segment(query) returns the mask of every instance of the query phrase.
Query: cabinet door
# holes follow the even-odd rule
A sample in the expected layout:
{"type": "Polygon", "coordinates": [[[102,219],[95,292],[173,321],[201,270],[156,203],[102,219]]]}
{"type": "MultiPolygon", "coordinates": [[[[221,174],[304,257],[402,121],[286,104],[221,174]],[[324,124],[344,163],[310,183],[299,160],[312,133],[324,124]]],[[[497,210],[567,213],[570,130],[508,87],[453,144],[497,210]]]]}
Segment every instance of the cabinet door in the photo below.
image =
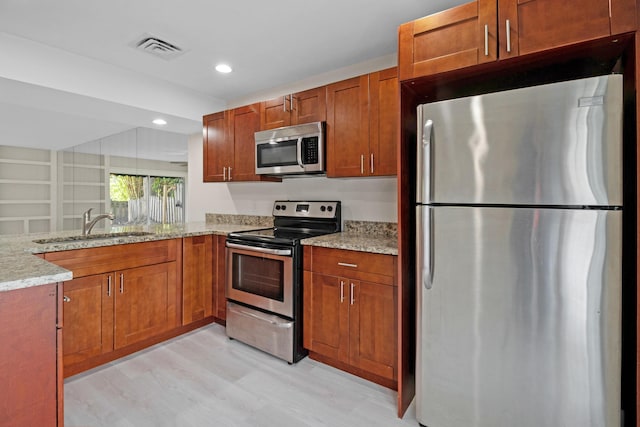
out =
{"type": "Polygon", "coordinates": [[[500,58],[504,58],[531,53],[580,42],[609,36],[611,31],[610,20],[609,0],[583,0],[567,2],[559,2],[555,0],[499,0],[498,7],[499,17],[498,21],[500,38],[500,58]]]}
{"type": "Polygon", "coordinates": [[[396,161],[397,144],[399,137],[400,110],[399,103],[400,99],[397,67],[370,74],[369,79],[370,91],[370,112],[369,116],[370,130],[370,151],[368,169],[370,174],[375,176],[396,175],[397,166],[396,161]]]}
{"type": "Polygon", "coordinates": [[[293,94],[293,108],[291,112],[291,124],[294,125],[322,121],[326,121],[326,87],[322,87],[316,88],[293,94]]]}
{"type": "Polygon", "coordinates": [[[349,281],[350,313],[349,319],[350,327],[350,364],[380,376],[390,379],[395,380],[397,376],[396,370],[397,348],[396,290],[394,286],[384,285],[361,281],[349,281]]]}
{"type": "Polygon", "coordinates": [[[497,27],[496,23],[497,9],[496,0],[477,0],[401,25],[399,29],[399,76],[402,81],[492,61],[498,59],[497,44],[497,27]]]}
{"type": "Polygon", "coordinates": [[[57,332],[56,328],[57,308],[57,292],[55,284],[51,284],[4,292],[0,292],[0,376],[2,383],[0,390],[0,426],[30,426],[55,427],[57,423],[58,405],[57,401],[58,381],[63,381],[57,365],[57,332]]]}
{"type": "Polygon", "coordinates": [[[114,345],[116,349],[160,334],[177,326],[176,317],[176,262],[170,262],[116,272],[115,319],[115,330],[114,345]]]}
{"type": "Polygon", "coordinates": [[[365,158],[369,158],[369,122],[368,75],[364,75],[327,86],[327,176],[334,177],[364,176],[366,163],[365,158]]]}
{"type": "Polygon", "coordinates": [[[226,321],[226,267],[225,269],[226,261],[226,246],[225,248],[226,238],[223,236],[216,236],[217,240],[215,261],[216,265],[216,278],[215,295],[214,299],[215,303],[215,316],[220,320],[224,322],[226,321]]]}
{"type": "Polygon", "coordinates": [[[227,112],[220,112],[203,117],[204,134],[203,149],[203,180],[206,182],[220,182],[226,180],[227,172],[226,168],[232,166],[233,162],[233,142],[229,140],[227,132],[228,126],[228,116],[227,112]]]}
{"type": "Polygon", "coordinates": [[[113,274],[101,274],[77,278],[63,283],[64,302],[63,307],[63,363],[65,367],[81,362],[87,359],[113,350],[113,283],[113,274]]]}
{"type": "Polygon", "coordinates": [[[258,103],[247,106],[237,108],[231,111],[232,116],[229,135],[234,144],[234,158],[233,167],[229,175],[229,181],[253,181],[260,180],[259,176],[255,174],[255,132],[259,130],[260,126],[260,116],[259,109],[260,107],[258,103]]]}
{"type": "Polygon", "coordinates": [[[291,116],[290,95],[278,97],[267,101],[260,102],[260,129],[263,130],[272,129],[290,125],[291,123],[291,116]]]}
{"type": "Polygon", "coordinates": [[[209,317],[213,315],[213,285],[214,281],[213,268],[213,235],[199,236],[187,237],[183,239],[183,297],[182,324],[184,325],[209,317]]]}
{"type": "Polygon", "coordinates": [[[315,273],[310,273],[311,281],[308,285],[305,281],[304,304],[304,344],[309,350],[343,362],[349,362],[349,339],[348,320],[349,316],[348,281],[337,277],[323,275],[315,273]]]}

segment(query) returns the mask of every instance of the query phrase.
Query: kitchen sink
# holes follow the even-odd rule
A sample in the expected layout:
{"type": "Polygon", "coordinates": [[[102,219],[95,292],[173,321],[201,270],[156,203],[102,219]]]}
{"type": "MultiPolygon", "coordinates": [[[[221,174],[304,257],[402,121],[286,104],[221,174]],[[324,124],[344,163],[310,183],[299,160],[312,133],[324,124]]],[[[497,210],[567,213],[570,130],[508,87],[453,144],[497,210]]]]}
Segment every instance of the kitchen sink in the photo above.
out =
{"type": "Polygon", "coordinates": [[[32,241],[35,243],[42,244],[65,243],[92,240],[125,238],[130,237],[138,237],[152,235],[155,233],[140,231],[130,231],[126,232],[105,233],[99,234],[80,235],[63,237],[39,239],[32,241]]]}

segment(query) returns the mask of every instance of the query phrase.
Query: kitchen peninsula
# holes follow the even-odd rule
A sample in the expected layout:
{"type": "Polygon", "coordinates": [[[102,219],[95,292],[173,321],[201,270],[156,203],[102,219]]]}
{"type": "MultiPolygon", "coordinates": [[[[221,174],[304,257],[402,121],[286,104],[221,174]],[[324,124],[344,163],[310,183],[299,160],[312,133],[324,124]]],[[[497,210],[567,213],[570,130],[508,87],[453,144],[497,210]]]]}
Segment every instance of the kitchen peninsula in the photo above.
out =
{"type": "MultiPolygon", "coordinates": [[[[0,425],[6,416],[9,423],[47,425],[62,425],[62,390],[63,378],[126,355],[215,321],[224,325],[224,240],[229,232],[271,226],[271,217],[263,217],[208,214],[206,222],[169,226],[141,227],[113,227],[109,232],[118,237],[108,237],[104,229],[93,231],[100,238],[72,240],[78,231],[8,236],[0,237],[0,311],[4,325],[0,338],[11,344],[1,350],[0,372],[13,385],[0,394],[0,425]],[[170,324],[153,336],[142,336],[138,342],[126,342],[121,348],[114,347],[113,333],[114,317],[105,316],[105,307],[114,312],[114,304],[105,303],[107,292],[117,294],[118,278],[101,271],[94,274],[94,269],[100,268],[119,273],[119,263],[135,259],[122,249],[144,248],[151,244],[157,257],[159,247],[170,248],[162,254],[168,261],[143,267],[145,274],[156,273],[147,270],[163,264],[172,266],[159,274],[175,274],[175,283],[166,287],[173,292],[165,295],[170,302],[170,324]],[[213,305],[206,315],[189,317],[187,299],[203,299],[198,292],[187,292],[187,282],[202,280],[202,275],[188,276],[186,265],[190,262],[209,264],[212,268],[207,284],[213,305]],[[88,338],[89,345],[71,350],[67,341],[63,346],[62,331],[78,330],[78,324],[97,326],[100,331],[97,353],[95,339],[88,338]],[[78,315],[77,309],[70,309],[72,304],[89,295],[90,307],[93,317],[78,323],[68,319],[78,315]],[[203,258],[199,248],[187,253],[187,242],[198,242],[206,237],[213,252],[210,258],[203,258]],[[96,288],[79,286],[80,292],[75,296],[71,285],[94,277],[101,284],[96,288]],[[100,251],[119,254],[115,259],[89,255],[100,251]],[[21,359],[20,367],[16,369],[16,351],[31,357],[21,359]],[[83,262],[84,266],[64,267],[68,260],[83,262]],[[110,349],[103,341],[103,336],[111,336],[110,349]],[[75,253],[84,255],[75,259],[65,255],[75,253]],[[98,267],[113,261],[113,267],[98,267]],[[64,305],[65,315],[61,316],[64,305]]],[[[302,244],[382,253],[395,255],[395,225],[384,225],[382,234],[371,236],[371,223],[345,220],[345,232],[322,238],[308,239],[302,244]]]]}

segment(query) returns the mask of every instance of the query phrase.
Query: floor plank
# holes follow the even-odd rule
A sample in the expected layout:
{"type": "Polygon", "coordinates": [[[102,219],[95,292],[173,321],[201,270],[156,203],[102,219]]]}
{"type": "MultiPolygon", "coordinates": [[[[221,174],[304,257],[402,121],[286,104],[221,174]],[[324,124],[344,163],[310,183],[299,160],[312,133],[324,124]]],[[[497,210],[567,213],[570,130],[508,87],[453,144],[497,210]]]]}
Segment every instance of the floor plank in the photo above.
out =
{"type": "Polygon", "coordinates": [[[65,427],[223,426],[228,427],[369,427],[418,426],[413,405],[409,409],[403,419],[396,418],[396,392],[306,358],[294,365],[289,365],[285,362],[239,342],[227,338],[223,327],[213,324],[106,365],[65,380],[65,427]]]}

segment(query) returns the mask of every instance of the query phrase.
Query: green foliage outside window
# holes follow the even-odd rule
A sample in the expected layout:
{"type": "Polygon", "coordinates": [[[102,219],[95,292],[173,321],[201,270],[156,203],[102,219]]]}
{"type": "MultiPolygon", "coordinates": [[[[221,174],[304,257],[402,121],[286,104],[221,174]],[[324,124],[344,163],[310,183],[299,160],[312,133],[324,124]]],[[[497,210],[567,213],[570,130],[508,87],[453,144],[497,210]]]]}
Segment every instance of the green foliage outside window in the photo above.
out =
{"type": "Polygon", "coordinates": [[[110,199],[113,201],[125,201],[141,199],[144,195],[143,177],[141,176],[110,174],[110,199]]]}

